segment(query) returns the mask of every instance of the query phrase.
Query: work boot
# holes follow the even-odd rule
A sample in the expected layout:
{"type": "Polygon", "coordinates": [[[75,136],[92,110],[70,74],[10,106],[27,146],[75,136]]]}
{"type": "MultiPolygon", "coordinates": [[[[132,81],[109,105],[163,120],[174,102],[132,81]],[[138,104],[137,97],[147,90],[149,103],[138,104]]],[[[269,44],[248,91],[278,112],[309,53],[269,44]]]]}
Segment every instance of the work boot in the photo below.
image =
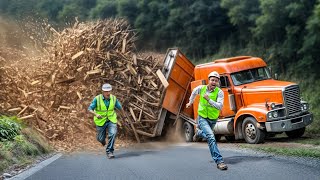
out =
{"type": "Polygon", "coordinates": [[[107,155],[108,158],[111,159],[115,157],[113,154],[113,152],[108,152],[107,155]]]}
{"type": "Polygon", "coordinates": [[[198,142],[200,138],[198,135],[198,133],[199,129],[197,127],[195,133],[193,137],[193,142],[198,142]]]}
{"type": "Polygon", "coordinates": [[[227,170],[228,168],[228,167],[225,163],[221,162],[217,164],[217,168],[221,170],[227,170]]]}

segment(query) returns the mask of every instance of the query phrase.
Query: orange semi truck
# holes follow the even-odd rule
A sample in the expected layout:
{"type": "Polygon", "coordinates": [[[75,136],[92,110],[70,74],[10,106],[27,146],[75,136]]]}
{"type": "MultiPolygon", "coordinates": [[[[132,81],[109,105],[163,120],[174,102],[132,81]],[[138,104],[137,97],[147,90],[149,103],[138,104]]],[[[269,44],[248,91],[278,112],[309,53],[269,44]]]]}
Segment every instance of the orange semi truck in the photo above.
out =
{"type": "Polygon", "coordinates": [[[273,136],[279,133],[285,132],[288,137],[300,137],[304,134],[306,126],[312,123],[313,119],[313,115],[309,111],[309,106],[307,102],[301,100],[299,87],[296,83],[275,80],[271,78],[271,74],[265,62],[260,58],[248,56],[241,56],[215,60],[215,61],[195,66],[176,48],[172,48],[167,51],[162,72],[169,83],[169,85],[163,93],[162,106],[157,125],[152,136],[159,136],[166,125],[177,124],[178,130],[180,128],[185,137],[186,141],[191,141],[197,124],[197,108],[199,101],[199,97],[196,97],[192,108],[185,108],[186,103],[189,101],[190,94],[195,87],[202,84],[205,85],[208,81],[208,74],[213,71],[217,71],[220,75],[220,87],[224,93],[224,105],[216,124],[214,128],[214,134],[218,140],[222,135],[229,141],[243,139],[248,143],[255,144],[263,142],[266,136],[273,136]]]}

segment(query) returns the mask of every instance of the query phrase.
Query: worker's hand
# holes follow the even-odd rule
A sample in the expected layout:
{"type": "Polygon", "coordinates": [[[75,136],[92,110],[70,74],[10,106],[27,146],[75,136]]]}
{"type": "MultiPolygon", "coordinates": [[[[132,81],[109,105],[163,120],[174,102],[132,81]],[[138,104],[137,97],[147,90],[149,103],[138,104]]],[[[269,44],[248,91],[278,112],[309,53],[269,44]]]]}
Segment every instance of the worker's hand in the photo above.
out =
{"type": "Polygon", "coordinates": [[[99,119],[103,118],[102,117],[101,115],[97,114],[96,113],[96,117],[99,119]]]}
{"type": "Polygon", "coordinates": [[[210,98],[209,98],[208,94],[204,94],[203,98],[204,97],[208,102],[210,98]]]}
{"type": "Polygon", "coordinates": [[[191,104],[190,102],[186,104],[186,108],[188,108],[192,105],[191,104]]]}

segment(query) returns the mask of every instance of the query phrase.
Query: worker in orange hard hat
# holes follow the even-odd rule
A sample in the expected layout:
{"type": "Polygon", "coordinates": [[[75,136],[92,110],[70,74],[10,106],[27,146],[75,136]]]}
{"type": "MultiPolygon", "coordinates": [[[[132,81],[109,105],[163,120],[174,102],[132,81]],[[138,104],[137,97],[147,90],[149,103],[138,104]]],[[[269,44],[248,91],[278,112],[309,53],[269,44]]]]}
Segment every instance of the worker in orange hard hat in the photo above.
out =
{"type": "Polygon", "coordinates": [[[192,105],[197,94],[201,96],[200,97],[198,108],[198,126],[192,141],[198,141],[199,138],[204,138],[207,140],[211,155],[216,164],[218,169],[223,170],[227,170],[227,166],[224,162],[221,154],[218,148],[212,128],[213,129],[219,116],[221,110],[223,106],[224,98],[224,94],[222,90],[218,87],[220,78],[219,72],[213,71],[208,76],[208,85],[201,85],[195,88],[192,93],[186,106],[188,108],[192,105]]]}

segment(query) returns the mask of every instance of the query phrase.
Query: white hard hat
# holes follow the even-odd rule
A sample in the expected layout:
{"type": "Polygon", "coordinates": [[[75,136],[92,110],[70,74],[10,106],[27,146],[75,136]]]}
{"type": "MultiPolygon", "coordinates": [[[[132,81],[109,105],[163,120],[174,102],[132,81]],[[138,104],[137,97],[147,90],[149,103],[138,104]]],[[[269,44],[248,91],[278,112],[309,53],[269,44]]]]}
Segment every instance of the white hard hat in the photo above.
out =
{"type": "Polygon", "coordinates": [[[216,77],[216,78],[220,79],[220,76],[218,72],[214,71],[210,73],[209,72],[208,78],[212,77],[216,77]]]}
{"type": "Polygon", "coordinates": [[[107,84],[103,84],[102,89],[102,91],[111,91],[112,90],[112,86],[110,84],[106,83],[107,84]]]}

